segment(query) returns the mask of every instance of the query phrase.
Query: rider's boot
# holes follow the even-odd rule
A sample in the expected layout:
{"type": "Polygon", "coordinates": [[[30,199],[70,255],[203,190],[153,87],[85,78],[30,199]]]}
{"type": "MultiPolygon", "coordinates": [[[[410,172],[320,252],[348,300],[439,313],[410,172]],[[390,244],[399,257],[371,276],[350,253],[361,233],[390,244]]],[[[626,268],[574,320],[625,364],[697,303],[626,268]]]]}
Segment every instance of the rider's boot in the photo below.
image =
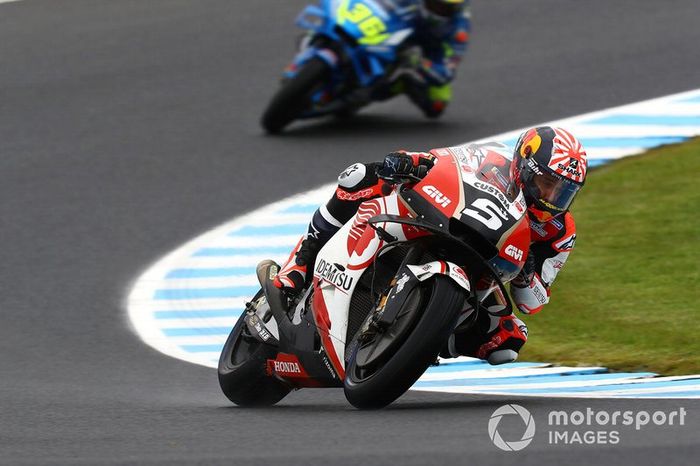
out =
{"type": "MultiPolygon", "coordinates": [[[[306,283],[308,267],[312,266],[322,246],[339,230],[342,225],[328,210],[325,205],[316,210],[309,225],[307,233],[301,237],[296,246],[292,251],[287,261],[282,267],[274,281],[275,286],[293,294],[301,291],[306,283]]],[[[328,204],[334,203],[334,197],[328,204]]]]}
{"type": "Polygon", "coordinates": [[[320,241],[310,236],[304,235],[299,241],[286,262],[281,268],[273,282],[276,287],[293,293],[297,293],[302,290],[306,282],[307,274],[307,267],[312,266],[321,247],[320,241]]]}
{"type": "Polygon", "coordinates": [[[491,365],[496,365],[516,361],[520,350],[527,340],[527,328],[524,322],[511,314],[506,316],[494,316],[490,315],[490,319],[492,327],[486,335],[487,341],[480,345],[475,354],[478,358],[487,360],[491,365]]]}
{"type": "Polygon", "coordinates": [[[488,361],[491,365],[496,365],[515,361],[520,350],[527,340],[527,329],[526,324],[512,314],[502,316],[494,315],[487,312],[481,312],[474,326],[464,332],[451,335],[445,348],[441,351],[440,356],[449,358],[461,355],[469,356],[488,361]]]}

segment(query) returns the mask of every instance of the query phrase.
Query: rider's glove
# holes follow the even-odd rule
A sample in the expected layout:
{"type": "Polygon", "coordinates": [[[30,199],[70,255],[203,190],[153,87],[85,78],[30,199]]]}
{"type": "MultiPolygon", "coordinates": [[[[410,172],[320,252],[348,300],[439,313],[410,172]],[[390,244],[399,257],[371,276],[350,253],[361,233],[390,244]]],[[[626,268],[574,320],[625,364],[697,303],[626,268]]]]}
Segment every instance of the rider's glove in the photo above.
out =
{"type": "Polygon", "coordinates": [[[378,170],[377,174],[380,178],[390,180],[398,178],[410,177],[413,175],[414,167],[413,157],[412,156],[402,152],[393,152],[385,156],[385,157],[382,167],[378,170]]]}

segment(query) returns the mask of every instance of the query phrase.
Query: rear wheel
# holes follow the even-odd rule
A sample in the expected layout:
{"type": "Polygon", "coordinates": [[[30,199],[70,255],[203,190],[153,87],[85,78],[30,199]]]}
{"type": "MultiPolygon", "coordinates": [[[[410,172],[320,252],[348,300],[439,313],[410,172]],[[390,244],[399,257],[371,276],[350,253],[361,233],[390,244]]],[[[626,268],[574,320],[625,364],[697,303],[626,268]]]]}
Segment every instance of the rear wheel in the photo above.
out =
{"type": "Polygon", "coordinates": [[[277,348],[261,342],[250,334],[244,320],[245,314],[243,314],[235,325],[224,346],[219,360],[218,371],[218,378],[221,389],[228,399],[239,406],[250,407],[261,407],[273,405],[285,397],[291,389],[279,381],[267,375],[266,370],[267,359],[274,359],[277,354],[277,348]]]}
{"type": "Polygon", "coordinates": [[[362,409],[377,409],[388,405],[410,388],[436,358],[442,346],[452,332],[465,297],[464,291],[449,278],[439,275],[412,290],[393,324],[382,332],[369,333],[359,336],[360,340],[354,351],[347,367],[344,388],[346,397],[353,406],[362,409]]]}
{"type": "Polygon", "coordinates": [[[310,106],[312,94],[327,80],[330,70],[328,65],[321,58],[312,58],[301,67],[295,76],[285,81],[273,98],[263,115],[261,122],[264,129],[270,133],[278,133],[310,106]]]}

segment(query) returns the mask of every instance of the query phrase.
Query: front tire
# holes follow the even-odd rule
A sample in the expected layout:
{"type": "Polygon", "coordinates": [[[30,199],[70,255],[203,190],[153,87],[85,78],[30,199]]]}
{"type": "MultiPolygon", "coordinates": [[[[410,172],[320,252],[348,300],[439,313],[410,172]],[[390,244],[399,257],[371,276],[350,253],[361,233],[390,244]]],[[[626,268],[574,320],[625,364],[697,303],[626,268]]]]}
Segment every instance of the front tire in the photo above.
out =
{"type": "MultiPolygon", "coordinates": [[[[422,293],[418,302],[410,297],[404,307],[417,306],[412,324],[397,324],[399,319],[384,333],[389,333],[394,325],[405,325],[401,341],[382,345],[388,354],[379,358],[373,357],[372,364],[365,367],[358,365],[357,357],[364,344],[359,344],[355,349],[348,365],[344,385],[345,396],[352,405],[360,409],[376,409],[385,407],[407,391],[435,360],[442,346],[454,329],[462,305],[466,297],[464,290],[447,277],[438,274],[428,282],[415,288],[411,293],[422,293]]],[[[378,346],[382,344],[369,342],[378,346]]]]}
{"type": "Polygon", "coordinates": [[[236,323],[225,344],[219,360],[218,371],[218,378],[221,389],[228,399],[237,405],[244,407],[262,407],[274,405],[288,394],[292,389],[266,374],[266,359],[275,359],[278,350],[273,346],[261,342],[249,334],[244,320],[245,312],[236,323]]]}
{"type": "Polygon", "coordinates": [[[309,107],[312,93],[326,81],[330,70],[328,64],[319,58],[313,58],[302,66],[295,76],[285,81],[275,95],[265,111],[261,120],[261,124],[266,131],[273,134],[280,132],[290,123],[309,107]]]}

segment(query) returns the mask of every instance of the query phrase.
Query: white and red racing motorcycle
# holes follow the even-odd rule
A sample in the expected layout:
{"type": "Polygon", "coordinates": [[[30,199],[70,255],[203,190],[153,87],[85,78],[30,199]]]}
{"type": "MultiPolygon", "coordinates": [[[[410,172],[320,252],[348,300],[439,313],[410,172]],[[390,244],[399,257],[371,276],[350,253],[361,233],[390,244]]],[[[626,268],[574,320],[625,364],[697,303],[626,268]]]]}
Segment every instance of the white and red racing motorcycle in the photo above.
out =
{"type": "Polygon", "coordinates": [[[517,274],[525,262],[531,236],[522,192],[508,193],[504,186],[492,180],[506,177],[494,168],[487,173],[481,168],[490,151],[500,151],[500,146],[471,145],[434,150],[435,166],[422,178],[409,176],[387,196],[364,202],[352,220],[343,226],[319,252],[308,287],[292,300],[271,283],[280,267],[272,261],[264,261],[256,268],[261,287],[233,328],[220,356],[218,375],[222,391],[233,403],[243,406],[263,406],[275,404],[294,389],[305,387],[344,387],[346,397],[353,406],[364,409],[385,407],[407,391],[434,361],[452,333],[464,331],[475,323],[478,312],[511,313],[503,283],[517,274]]]}

